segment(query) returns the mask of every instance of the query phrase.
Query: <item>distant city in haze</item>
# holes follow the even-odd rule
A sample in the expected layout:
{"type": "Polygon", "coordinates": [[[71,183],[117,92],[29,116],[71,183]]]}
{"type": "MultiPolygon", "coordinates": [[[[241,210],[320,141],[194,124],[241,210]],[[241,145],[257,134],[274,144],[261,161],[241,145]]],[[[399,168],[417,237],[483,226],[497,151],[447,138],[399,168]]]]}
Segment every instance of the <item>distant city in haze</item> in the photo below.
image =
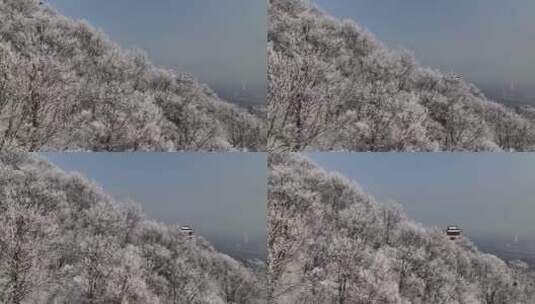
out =
{"type": "Polygon", "coordinates": [[[511,105],[528,104],[535,105],[535,38],[535,2],[530,0],[513,0],[509,1],[495,0],[445,1],[407,0],[403,1],[393,0],[380,1],[370,0],[312,0],[320,7],[336,17],[353,19],[362,26],[368,29],[391,48],[405,48],[414,53],[417,60],[423,64],[440,70],[445,73],[461,74],[466,81],[473,83],[481,89],[486,96],[496,101],[511,105]]]}
{"type": "Polygon", "coordinates": [[[518,85],[513,81],[508,84],[479,84],[475,83],[482,92],[488,97],[493,100],[506,104],[510,106],[521,106],[525,104],[531,105],[535,105],[535,85],[523,85],[525,86],[518,85]]]}
{"type": "Polygon", "coordinates": [[[80,0],[48,0],[47,3],[70,18],[86,20],[93,26],[102,30],[123,47],[128,48],[139,48],[147,52],[151,61],[157,65],[180,72],[187,72],[199,81],[208,85],[221,97],[230,102],[249,107],[266,104],[266,78],[267,72],[266,35],[267,1],[261,0],[204,0],[186,1],[164,0],[117,0],[113,1],[99,0],[84,1],[80,0]]]}
{"type": "Polygon", "coordinates": [[[267,253],[266,243],[267,191],[266,154],[260,153],[41,153],[42,156],[67,172],[79,172],[84,176],[102,186],[105,192],[109,193],[120,201],[132,200],[139,204],[148,218],[171,225],[184,225],[191,226],[197,235],[204,237],[218,250],[240,260],[265,260],[267,253]]]}
{"type": "Polygon", "coordinates": [[[404,207],[410,219],[423,224],[427,227],[437,227],[444,228],[449,225],[459,225],[465,234],[482,250],[499,256],[505,259],[522,259],[535,267],[535,227],[533,220],[535,207],[535,154],[487,153],[356,153],[308,153],[312,160],[329,171],[337,171],[355,181],[367,192],[371,193],[381,202],[396,201],[404,207]]]}

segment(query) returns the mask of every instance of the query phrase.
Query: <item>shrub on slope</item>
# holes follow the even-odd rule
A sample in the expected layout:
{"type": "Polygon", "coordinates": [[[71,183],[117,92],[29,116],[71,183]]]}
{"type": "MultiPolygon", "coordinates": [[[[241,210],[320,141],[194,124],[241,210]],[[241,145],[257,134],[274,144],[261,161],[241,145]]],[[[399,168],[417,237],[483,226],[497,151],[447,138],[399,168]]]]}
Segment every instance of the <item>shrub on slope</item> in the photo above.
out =
{"type": "Polygon", "coordinates": [[[420,66],[408,52],[389,50],[370,33],[351,20],[339,21],[302,0],[269,0],[268,50],[269,118],[267,127],[268,133],[268,149],[274,151],[291,151],[311,149],[331,150],[378,151],[416,151],[453,150],[479,151],[510,150],[535,150],[535,120],[529,120],[504,106],[488,100],[477,88],[455,75],[445,75],[437,71],[420,66]]]}
{"type": "Polygon", "coordinates": [[[276,154],[270,157],[268,205],[270,298],[273,303],[355,303],[397,303],[445,303],[452,304],[471,303],[499,304],[514,303],[532,303],[535,299],[535,282],[529,275],[527,265],[519,261],[508,264],[493,255],[481,253],[467,238],[452,242],[439,229],[427,229],[409,220],[399,206],[383,206],[376,202],[373,197],[361,191],[354,183],[339,175],[328,173],[302,157],[276,154]]]}
{"type": "Polygon", "coordinates": [[[28,151],[43,150],[89,150],[106,151],[169,150],[259,150],[265,145],[262,138],[262,123],[256,117],[237,107],[223,101],[207,88],[193,80],[190,76],[154,67],[140,51],[123,51],[103,34],[83,22],[74,21],[64,17],[39,0],[0,0],[0,150],[17,149],[28,151]]]}
{"type": "Polygon", "coordinates": [[[247,268],[231,258],[214,250],[209,243],[199,236],[190,239],[182,234],[176,227],[165,225],[146,219],[138,207],[131,204],[119,205],[99,188],[79,175],[66,173],[46,162],[24,154],[0,154],[0,302],[8,304],[25,303],[189,303],[262,303],[265,284],[247,268]]]}

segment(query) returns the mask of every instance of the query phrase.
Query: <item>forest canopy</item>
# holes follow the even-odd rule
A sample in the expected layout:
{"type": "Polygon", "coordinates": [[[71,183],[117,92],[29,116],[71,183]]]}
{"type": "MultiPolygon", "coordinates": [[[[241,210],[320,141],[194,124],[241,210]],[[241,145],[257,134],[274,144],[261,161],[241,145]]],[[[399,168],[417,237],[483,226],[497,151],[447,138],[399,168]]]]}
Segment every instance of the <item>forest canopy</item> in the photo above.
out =
{"type": "Polygon", "coordinates": [[[119,202],[103,191],[99,186],[76,173],[67,173],[39,158],[28,154],[0,153],[0,303],[11,304],[38,303],[141,303],[182,304],[265,303],[265,276],[261,269],[250,267],[216,251],[205,239],[198,235],[190,236],[183,233],[179,226],[163,224],[147,218],[137,204],[119,202]]]}
{"type": "Polygon", "coordinates": [[[269,161],[268,214],[268,258],[270,286],[269,297],[275,303],[338,303],[370,303],[403,304],[414,303],[483,304],[533,303],[535,299],[535,276],[526,263],[518,260],[506,262],[493,255],[481,252],[466,236],[453,240],[440,228],[427,228],[409,219],[400,204],[383,204],[360,189],[358,185],[339,174],[327,172],[301,155],[272,154],[269,161]]]}
{"type": "Polygon", "coordinates": [[[268,49],[268,118],[267,127],[269,151],[331,150],[344,151],[535,151],[535,108],[528,106],[510,108],[488,99],[478,88],[464,80],[460,75],[448,74],[420,65],[409,51],[389,49],[371,33],[353,20],[338,20],[307,1],[301,0],[269,0],[268,49]]]}
{"type": "Polygon", "coordinates": [[[36,0],[0,0],[0,150],[45,151],[173,151],[181,150],[200,151],[264,150],[265,142],[262,131],[262,120],[246,110],[222,100],[208,87],[199,83],[190,75],[155,67],[141,50],[123,50],[103,33],[83,21],[74,21],[61,15],[46,3],[36,0]]]}

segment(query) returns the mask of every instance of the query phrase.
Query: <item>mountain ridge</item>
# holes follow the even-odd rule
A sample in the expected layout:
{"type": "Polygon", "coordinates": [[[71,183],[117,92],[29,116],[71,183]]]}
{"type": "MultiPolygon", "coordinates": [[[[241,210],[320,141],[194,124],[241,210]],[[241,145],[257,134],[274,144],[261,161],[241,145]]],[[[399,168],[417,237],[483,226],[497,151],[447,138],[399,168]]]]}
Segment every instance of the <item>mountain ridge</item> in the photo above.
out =
{"type": "Polygon", "coordinates": [[[219,99],[216,94],[205,85],[199,84],[189,75],[155,67],[140,50],[123,50],[103,33],[93,28],[85,21],[75,21],[63,16],[47,4],[36,0],[1,0],[0,5],[0,83],[2,101],[0,105],[0,133],[4,139],[0,142],[0,149],[18,149],[27,151],[48,150],[136,151],[140,150],[175,151],[180,150],[203,151],[262,150],[262,121],[243,109],[219,99]]]}
{"type": "Polygon", "coordinates": [[[125,204],[116,201],[96,184],[75,173],[66,173],[47,161],[31,155],[11,153],[0,153],[0,268],[0,302],[8,304],[21,303],[200,303],[263,303],[264,281],[262,272],[257,269],[251,269],[227,255],[218,252],[201,236],[189,237],[182,233],[176,225],[165,225],[146,218],[139,206],[131,203],[125,204]]]}
{"type": "Polygon", "coordinates": [[[272,154],[269,160],[268,199],[269,251],[268,258],[270,286],[270,299],[275,303],[468,303],[532,303],[535,298],[535,278],[526,263],[519,261],[505,262],[493,255],[480,252],[465,236],[452,242],[440,228],[427,228],[410,220],[399,204],[383,205],[376,201],[374,197],[362,191],[355,182],[349,180],[340,174],[327,172],[304,156],[293,154],[272,154]]]}
{"type": "Polygon", "coordinates": [[[321,10],[309,1],[297,0],[269,0],[268,53],[268,104],[270,116],[268,120],[268,150],[278,152],[309,150],[364,151],[500,151],[504,150],[529,151],[535,148],[535,123],[531,116],[521,111],[514,111],[490,100],[475,86],[464,81],[460,75],[446,74],[420,65],[409,51],[389,49],[370,32],[352,20],[340,20],[321,10]]]}

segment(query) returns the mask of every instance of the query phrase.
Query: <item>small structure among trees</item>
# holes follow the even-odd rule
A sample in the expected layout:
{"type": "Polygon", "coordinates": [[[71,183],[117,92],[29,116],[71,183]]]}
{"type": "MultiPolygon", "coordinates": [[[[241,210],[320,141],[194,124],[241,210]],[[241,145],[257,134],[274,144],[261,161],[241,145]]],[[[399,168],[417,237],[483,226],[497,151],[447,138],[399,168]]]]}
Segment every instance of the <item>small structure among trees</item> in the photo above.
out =
{"type": "Polygon", "coordinates": [[[451,240],[455,240],[461,237],[462,235],[462,230],[457,226],[448,226],[446,230],[446,234],[449,239],[451,240]]]}
{"type": "Polygon", "coordinates": [[[188,226],[181,226],[180,229],[181,232],[185,235],[191,238],[192,236],[193,238],[194,233],[192,228],[188,226]]]}

